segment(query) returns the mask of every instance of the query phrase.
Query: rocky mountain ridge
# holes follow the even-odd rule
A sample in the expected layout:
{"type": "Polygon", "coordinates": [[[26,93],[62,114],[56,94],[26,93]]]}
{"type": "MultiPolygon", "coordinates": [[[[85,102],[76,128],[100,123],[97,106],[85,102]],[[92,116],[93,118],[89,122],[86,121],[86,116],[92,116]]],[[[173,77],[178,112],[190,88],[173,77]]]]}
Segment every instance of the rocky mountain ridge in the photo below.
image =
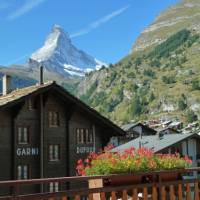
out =
{"type": "Polygon", "coordinates": [[[190,30],[195,30],[196,32],[200,32],[200,24],[199,26],[200,15],[199,10],[200,12],[200,2],[197,0],[182,0],[181,2],[176,5],[169,8],[165,11],[160,14],[152,24],[143,31],[139,37],[134,45],[133,44],[132,52],[141,51],[145,50],[159,44],[164,41],[170,36],[180,30],[187,27],[190,30]]]}
{"type": "Polygon", "coordinates": [[[0,74],[7,74],[13,76],[16,81],[14,82],[13,87],[21,87],[25,86],[30,85],[38,81],[39,77],[39,67],[42,65],[44,68],[44,77],[45,81],[52,80],[56,81],[70,91],[73,91],[76,86],[81,80],[85,75],[93,70],[99,70],[103,65],[106,66],[106,64],[89,55],[83,51],[74,46],[68,34],[59,26],[55,25],[52,29],[45,42],[43,46],[31,55],[26,64],[18,65],[13,64],[9,66],[0,66],[0,74]]]}
{"type": "Polygon", "coordinates": [[[96,72],[92,72],[78,85],[77,92],[81,99],[117,123],[121,124],[135,120],[145,120],[151,118],[169,117],[178,118],[183,121],[200,119],[200,60],[199,56],[200,50],[200,14],[200,7],[197,0],[185,0],[161,13],[153,24],[144,31],[133,46],[132,52],[126,57],[114,65],[96,72]]]}
{"type": "Polygon", "coordinates": [[[73,44],[69,36],[60,26],[56,25],[52,28],[51,32],[48,36],[43,46],[31,55],[30,59],[29,60],[29,66],[35,66],[42,65],[47,69],[45,70],[51,71],[67,76],[84,76],[86,72],[87,73],[93,70],[101,68],[102,65],[106,64],[89,55],[83,51],[76,48],[73,44]]]}

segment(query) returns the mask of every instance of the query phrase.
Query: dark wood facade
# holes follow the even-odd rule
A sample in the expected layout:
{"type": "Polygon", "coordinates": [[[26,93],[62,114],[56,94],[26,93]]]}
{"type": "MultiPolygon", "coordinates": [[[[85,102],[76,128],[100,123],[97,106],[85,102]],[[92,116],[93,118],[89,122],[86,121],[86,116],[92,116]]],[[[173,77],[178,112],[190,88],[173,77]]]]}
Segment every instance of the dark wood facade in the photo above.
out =
{"type": "Polygon", "coordinates": [[[16,99],[17,91],[16,91],[13,99],[1,105],[1,99],[6,97],[0,97],[0,157],[1,161],[0,180],[9,180],[16,179],[58,177],[71,176],[75,175],[76,163],[78,159],[83,158],[90,152],[99,150],[109,142],[110,137],[125,134],[121,129],[89,107],[68,93],[61,87],[54,83],[41,86],[35,86],[37,88],[28,92],[16,99]]]}

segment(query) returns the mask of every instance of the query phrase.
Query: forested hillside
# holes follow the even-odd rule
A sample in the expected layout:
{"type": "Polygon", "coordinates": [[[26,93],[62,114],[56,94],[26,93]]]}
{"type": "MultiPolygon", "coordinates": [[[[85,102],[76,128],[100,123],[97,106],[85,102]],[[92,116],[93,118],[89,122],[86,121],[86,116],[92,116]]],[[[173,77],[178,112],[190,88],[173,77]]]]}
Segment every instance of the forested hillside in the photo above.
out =
{"type": "Polygon", "coordinates": [[[161,43],[147,50],[134,53],[128,56],[115,65],[110,65],[109,68],[103,68],[100,72],[91,72],[79,86],[77,91],[81,99],[91,106],[97,109],[103,114],[118,123],[124,123],[133,120],[146,119],[155,117],[166,116],[177,117],[187,121],[195,120],[200,113],[200,60],[199,56],[200,46],[200,40],[199,33],[195,31],[186,29],[182,29],[165,40],[161,43]]]}

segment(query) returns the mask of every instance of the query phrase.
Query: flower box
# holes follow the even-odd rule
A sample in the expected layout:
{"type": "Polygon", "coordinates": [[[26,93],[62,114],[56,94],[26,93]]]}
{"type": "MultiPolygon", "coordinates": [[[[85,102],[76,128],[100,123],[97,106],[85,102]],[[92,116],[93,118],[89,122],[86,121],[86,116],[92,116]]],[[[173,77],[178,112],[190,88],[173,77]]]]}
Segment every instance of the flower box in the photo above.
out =
{"type": "Polygon", "coordinates": [[[93,181],[93,183],[89,183],[89,187],[104,187],[108,186],[131,185],[145,183],[150,183],[153,181],[153,177],[150,177],[138,175],[138,173],[148,172],[155,171],[159,171],[161,174],[161,181],[171,181],[178,180],[179,173],[166,173],[166,170],[170,170],[183,169],[189,167],[191,163],[187,156],[181,158],[179,154],[155,154],[150,150],[145,148],[141,148],[137,149],[133,148],[128,149],[122,152],[114,153],[110,152],[110,148],[106,148],[104,151],[97,154],[95,153],[90,154],[87,159],[78,161],[77,170],[80,175],[86,175],[90,176],[97,175],[126,174],[126,176],[120,176],[120,178],[115,176],[109,179],[105,180],[93,181]],[[128,176],[127,174],[134,174],[135,172],[136,176],[128,176]],[[165,172],[162,173],[163,169],[165,172]]]}
{"type": "Polygon", "coordinates": [[[104,180],[104,186],[116,186],[127,185],[131,185],[140,184],[142,181],[142,177],[141,175],[137,175],[133,176],[123,175],[125,176],[115,177],[117,176],[110,178],[112,179],[108,179],[104,180]]]}
{"type": "Polygon", "coordinates": [[[166,182],[175,181],[179,179],[180,179],[180,174],[177,172],[163,173],[161,171],[160,177],[162,182],[166,182]]]}
{"type": "Polygon", "coordinates": [[[97,154],[95,153],[90,154],[87,159],[83,160],[80,159],[76,168],[79,175],[100,175],[121,174],[125,174],[142,172],[157,171],[168,170],[183,169],[189,167],[192,161],[186,156],[181,158],[179,154],[156,154],[151,150],[144,148],[134,149],[136,148],[131,148],[124,151],[123,152],[113,153],[108,148],[105,150],[97,154]]]}

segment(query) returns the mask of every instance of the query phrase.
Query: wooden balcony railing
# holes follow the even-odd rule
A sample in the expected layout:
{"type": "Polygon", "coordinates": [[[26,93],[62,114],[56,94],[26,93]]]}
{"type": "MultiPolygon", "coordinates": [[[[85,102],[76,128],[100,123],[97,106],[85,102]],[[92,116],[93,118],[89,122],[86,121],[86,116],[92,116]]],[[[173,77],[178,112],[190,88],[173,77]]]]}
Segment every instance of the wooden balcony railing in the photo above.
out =
{"type": "Polygon", "coordinates": [[[0,199],[7,200],[55,200],[59,199],[64,200],[72,199],[77,200],[83,199],[96,200],[107,200],[105,199],[114,200],[120,199],[127,200],[131,199],[138,200],[142,199],[147,200],[151,199],[154,200],[177,200],[175,199],[182,200],[200,200],[200,188],[199,184],[200,180],[198,177],[198,172],[200,172],[200,168],[191,168],[189,169],[181,170],[153,172],[149,172],[133,174],[119,175],[103,176],[81,177],[69,177],[51,178],[26,180],[6,181],[0,181],[0,199]],[[93,188],[87,188],[88,181],[96,179],[101,179],[113,182],[111,180],[116,179],[120,180],[125,177],[135,177],[133,176],[151,177],[151,180],[147,183],[143,183],[120,185],[116,185],[114,186],[110,185],[101,187],[93,188]],[[162,180],[163,174],[169,176],[173,173],[178,173],[182,178],[178,180],[168,181],[162,180]],[[59,183],[59,191],[55,192],[48,192],[48,187],[50,183],[59,183]]]}

